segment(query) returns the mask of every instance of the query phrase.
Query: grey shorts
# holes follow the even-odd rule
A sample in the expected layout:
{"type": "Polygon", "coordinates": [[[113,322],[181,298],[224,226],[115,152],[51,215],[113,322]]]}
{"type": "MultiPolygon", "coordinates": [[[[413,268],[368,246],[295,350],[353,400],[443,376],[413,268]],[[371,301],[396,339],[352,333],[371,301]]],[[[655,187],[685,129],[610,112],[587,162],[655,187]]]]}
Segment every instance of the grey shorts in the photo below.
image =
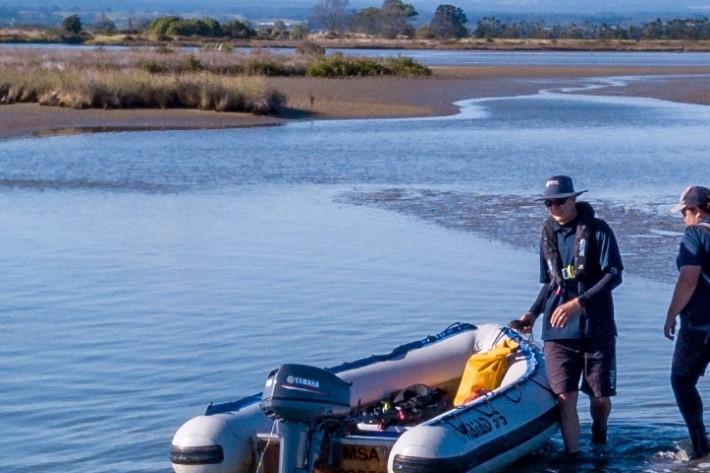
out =
{"type": "Polygon", "coordinates": [[[555,394],[580,391],[580,378],[581,382],[581,391],[594,398],[616,396],[616,371],[615,338],[608,339],[577,339],[545,341],[544,346],[545,363],[550,385],[555,394]]]}

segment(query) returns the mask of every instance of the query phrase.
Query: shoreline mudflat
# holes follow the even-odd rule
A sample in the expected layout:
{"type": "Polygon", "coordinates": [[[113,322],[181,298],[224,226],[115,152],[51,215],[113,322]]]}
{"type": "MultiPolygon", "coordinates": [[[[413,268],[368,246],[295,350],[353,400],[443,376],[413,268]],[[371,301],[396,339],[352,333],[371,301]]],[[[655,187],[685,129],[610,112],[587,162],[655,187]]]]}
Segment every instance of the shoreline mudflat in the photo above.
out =
{"type": "Polygon", "coordinates": [[[78,110],[29,104],[0,105],[0,140],[52,134],[105,131],[228,128],[278,125],[290,120],[315,119],[414,117],[455,114],[459,109],[452,103],[466,99],[534,94],[542,89],[581,84],[580,79],[594,77],[667,75],[663,80],[635,81],[624,87],[610,87],[594,90],[594,94],[649,97],[672,101],[710,105],[710,68],[654,67],[478,67],[432,67],[434,74],[430,77],[362,77],[342,79],[322,79],[306,77],[291,77],[269,78],[268,82],[287,96],[289,108],[282,117],[265,117],[242,113],[211,112],[183,109],[78,110]]]}

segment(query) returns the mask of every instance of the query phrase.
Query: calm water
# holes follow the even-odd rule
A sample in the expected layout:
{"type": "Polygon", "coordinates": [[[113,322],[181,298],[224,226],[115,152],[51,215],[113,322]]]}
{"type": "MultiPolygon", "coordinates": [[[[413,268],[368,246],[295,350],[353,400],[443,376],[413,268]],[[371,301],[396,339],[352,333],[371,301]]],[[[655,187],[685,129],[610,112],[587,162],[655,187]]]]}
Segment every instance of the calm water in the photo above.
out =
{"type": "MultiPolygon", "coordinates": [[[[558,51],[463,51],[392,49],[341,49],[333,48],[326,51],[328,55],[339,53],[344,55],[373,57],[406,56],[428,66],[592,66],[685,67],[710,67],[710,52],[624,52],[602,51],[597,52],[577,51],[562,52],[558,51]]],[[[22,44],[0,43],[0,48],[65,49],[93,50],[97,49],[118,50],[135,49],[127,46],[96,46],[49,44],[22,44]]],[[[277,54],[292,54],[296,52],[296,48],[266,48],[267,51],[277,54]]],[[[237,52],[255,52],[255,48],[235,48],[237,52]]],[[[200,49],[187,47],[182,49],[198,51],[200,49]]]]}
{"type": "Polygon", "coordinates": [[[591,97],[551,91],[528,97],[466,102],[461,116],[428,119],[301,122],[268,129],[122,133],[0,141],[0,227],[3,231],[0,336],[1,472],[169,472],[168,449],[175,429],[210,403],[230,400],[259,391],[268,371],[286,361],[327,365],[388,351],[396,345],[442,330],[453,321],[505,323],[527,309],[538,290],[535,242],[545,211],[531,201],[548,175],[567,172],[618,233],[627,266],[625,282],[616,292],[619,339],[619,394],[614,400],[608,452],[593,452],[589,445],[586,406],[581,404],[586,461],[572,469],[560,462],[561,441],[557,437],[545,455],[530,458],[510,471],[628,471],[661,472],[692,471],[672,457],[686,435],[667,381],[672,344],[662,337],[662,326],[673,283],[672,261],[683,223],[667,214],[683,187],[695,182],[710,149],[710,107],[672,104],[655,100],[591,97]]]}
{"type": "Polygon", "coordinates": [[[702,52],[675,53],[641,52],[591,52],[581,51],[577,52],[521,51],[500,52],[496,51],[443,51],[421,50],[390,50],[364,49],[360,50],[338,49],[328,49],[328,54],[339,52],[346,55],[383,56],[392,56],[403,55],[414,59],[427,65],[454,66],[500,66],[504,65],[515,66],[628,66],[664,66],[673,67],[710,66],[710,53],[702,52]]]}

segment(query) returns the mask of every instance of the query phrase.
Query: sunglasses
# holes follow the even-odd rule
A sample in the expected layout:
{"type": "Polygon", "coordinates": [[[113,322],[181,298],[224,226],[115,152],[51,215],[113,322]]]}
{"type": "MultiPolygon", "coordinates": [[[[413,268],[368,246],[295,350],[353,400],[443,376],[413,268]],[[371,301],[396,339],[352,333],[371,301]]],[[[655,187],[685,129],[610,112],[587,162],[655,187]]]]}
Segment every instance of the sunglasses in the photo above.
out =
{"type": "Polygon", "coordinates": [[[549,207],[556,206],[561,206],[565,204],[569,198],[561,198],[559,199],[554,199],[546,200],[544,201],[544,205],[549,208],[549,207]]]}

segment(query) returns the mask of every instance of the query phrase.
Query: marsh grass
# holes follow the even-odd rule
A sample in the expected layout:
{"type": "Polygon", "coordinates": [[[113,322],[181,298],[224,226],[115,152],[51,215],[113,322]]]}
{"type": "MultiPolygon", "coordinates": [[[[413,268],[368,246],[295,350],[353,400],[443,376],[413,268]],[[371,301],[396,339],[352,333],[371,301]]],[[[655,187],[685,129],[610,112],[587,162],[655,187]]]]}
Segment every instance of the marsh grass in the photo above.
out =
{"type": "Polygon", "coordinates": [[[235,52],[211,50],[201,51],[187,51],[170,47],[162,47],[151,49],[112,50],[108,49],[79,50],[67,48],[34,48],[0,48],[0,68],[14,67],[19,68],[37,67],[52,70],[85,70],[106,69],[116,70],[131,69],[138,70],[145,69],[145,64],[154,64],[162,72],[174,74],[198,70],[202,70],[220,75],[244,75],[252,71],[258,71],[253,75],[269,75],[270,70],[275,75],[303,75],[313,57],[307,55],[289,54],[274,54],[261,50],[250,52],[235,52]]]}
{"type": "Polygon", "coordinates": [[[119,50],[97,49],[93,50],[1,48],[0,53],[0,103],[37,102],[44,105],[77,108],[194,108],[205,110],[251,112],[257,114],[279,114],[286,105],[286,96],[270,86],[265,77],[299,76],[330,77],[388,75],[431,75],[431,70],[410,59],[401,57],[380,59],[347,57],[340,55],[328,57],[321,54],[273,54],[259,50],[250,53],[210,50],[196,52],[170,48],[119,50]]]}
{"type": "Polygon", "coordinates": [[[81,73],[74,71],[38,71],[30,76],[26,71],[11,72],[3,70],[0,74],[0,103],[36,102],[43,105],[67,107],[78,109],[95,108],[111,109],[130,108],[189,108],[227,112],[248,112],[256,114],[277,114],[285,105],[285,97],[279,92],[271,88],[263,79],[254,77],[222,77],[206,72],[198,72],[176,76],[150,74],[146,72],[124,71],[117,72],[95,71],[88,73],[81,73]]]}
{"type": "Polygon", "coordinates": [[[286,106],[286,97],[268,84],[264,78],[240,73],[240,65],[231,63],[225,53],[207,53],[198,55],[191,53],[162,54],[157,52],[131,51],[112,51],[18,50],[9,48],[0,51],[0,103],[36,102],[43,105],[67,107],[79,109],[90,108],[192,108],[207,110],[277,114],[286,106]]]}
{"type": "Polygon", "coordinates": [[[188,71],[201,70],[222,75],[305,76],[308,68],[315,62],[330,58],[337,58],[350,64],[356,69],[359,64],[362,69],[373,63],[384,63],[407,59],[413,63],[409,58],[360,58],[337,55],[326,57],[321,49],[305,50],[296,54],[275,54],[259,49],[249,52],[209,50],[187,51],[170,47],[118,50],[101,49],[87,50],[44,48],[33,49],[21,48],[0,48],[0,68],[14,67],[18,68],[37,67],[46,69],[81,70],[106,69],[110,70],[131,69],[146,69],[146,64],[150,64],[160,73],[170,73],[174,74],[188,71]]]}

